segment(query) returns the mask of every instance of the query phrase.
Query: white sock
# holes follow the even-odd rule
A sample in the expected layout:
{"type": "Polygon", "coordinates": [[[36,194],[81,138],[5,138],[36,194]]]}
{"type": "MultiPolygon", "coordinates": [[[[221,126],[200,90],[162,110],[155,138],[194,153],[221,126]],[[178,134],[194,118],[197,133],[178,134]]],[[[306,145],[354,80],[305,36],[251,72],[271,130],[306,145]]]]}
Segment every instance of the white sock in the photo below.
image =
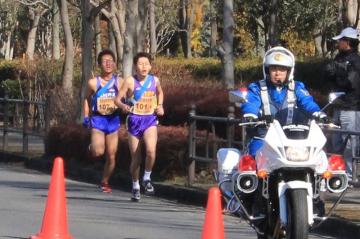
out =
{"type": "Polygon", "coordinates": [[[132,184],[132,188],[135,189],[140,189],[140,187],[139,180],[135,180],[137,181],[133,181],[132,184]]]}
{"type": "Polygon", "coordinates": [[[146,171],[144,172],[143,181],[150,181],[151,180],[150,175],[151,177],[151,171],[146,171]]]}

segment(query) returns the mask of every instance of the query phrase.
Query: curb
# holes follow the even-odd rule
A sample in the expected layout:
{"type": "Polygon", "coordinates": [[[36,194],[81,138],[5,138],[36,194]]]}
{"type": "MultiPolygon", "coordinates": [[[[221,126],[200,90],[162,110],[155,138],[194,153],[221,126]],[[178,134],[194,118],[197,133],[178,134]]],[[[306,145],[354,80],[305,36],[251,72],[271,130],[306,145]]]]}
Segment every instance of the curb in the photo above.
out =
{"type": "MultiPolygon", "coordinates": [[[[177,201],[182,203],[205,207],[207,200],[207,191],[197,188],[190,188],[158,182],[154,182],[154,186],[156,187],[156,191],[155,196],[160,198],[165,198],[177,201]]],[[[355,235],[360,235],[360,226],[344,219],[334,217],[330,217],[317,228],[311,231],[311,232],[323,235],[336,237],[344,239],[353,239],[355,235]]],[[[47,157],[35,158],[29,157],[19,154],[3,152],[0,151],[0,162],[23,162],[26,168],[37,170],[46,173],[50,173],[53,164],[52,159],[47,157]]],[[[85,182],[97,184],[100,182],[101,176],[101,172],[95,170],[78,167],[78,166],[74,164],[66,165],[65,171],[67,178],[74,179],[85,182]]],[[[130,191],[131,179],[124,176],[118,176],[111,181],[111,183],[115,188],[123,190],[130,191]]]]}

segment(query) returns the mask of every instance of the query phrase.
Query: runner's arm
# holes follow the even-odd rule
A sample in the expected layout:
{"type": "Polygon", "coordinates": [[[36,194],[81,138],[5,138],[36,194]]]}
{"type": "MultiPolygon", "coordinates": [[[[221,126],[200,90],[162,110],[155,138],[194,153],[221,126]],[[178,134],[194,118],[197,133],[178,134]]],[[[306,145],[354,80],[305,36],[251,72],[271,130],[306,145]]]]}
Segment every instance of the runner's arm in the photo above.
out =
{"type": "Polygon", "coordinates": [[[95,78],[93,78],[88,81],[87,86],[85,97],[83,104],[83,113],[84,117],[89,117],[90,111],[91,96],[93,95],[95,86],[94,87],[95,78]]]}
{"type": "Polygon", "coordinates": [[[126,98],[127,94],[127,93],[130,89],[130,80],[129,78],[125,80],[124,80],[119,91],[117,96],[116,97],[114,101],[116,106],[117,106],[125,112],[131,111],[130,110],[130,106],[126,104],[125,104],[121,101],[126,98]]]}
{"type": "Polygon", "coordinates": [[[157,100],[157,105],[158,103],[156,110],[157,115],[161,116],[164,115],[163,103],[164,99],[164,95],[160,82],[158,78],[156,78],[157,100]]]}

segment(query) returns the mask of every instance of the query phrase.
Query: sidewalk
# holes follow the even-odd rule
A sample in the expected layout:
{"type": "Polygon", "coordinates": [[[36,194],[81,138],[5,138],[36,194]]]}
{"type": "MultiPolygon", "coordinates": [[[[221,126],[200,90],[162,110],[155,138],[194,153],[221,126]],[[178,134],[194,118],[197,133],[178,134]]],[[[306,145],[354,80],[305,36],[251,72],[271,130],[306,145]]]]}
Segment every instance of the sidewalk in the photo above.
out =
{"type": "MultiPolygon", "coordinates": [[[[349,239],[355,239],[360,237],[360,187],[348,188],[344,197],[331,217],[323,223],[317,228],[313,230],[313,232],[324,235],[335,236],[336,238],[349,239]]],[[[183,186],[179,186],[161,182],[153,182],[156,189],[156,196],[171,199],[183,203],[206,207],[207,191],[199,188],[191,188],[183,186]]],[[[52,161],[49,159],[30,158],[19,154],[15,154],[5,153],[0,151],[0,162],[12,162],[16,161],[24,163],[26,167],[49,173],[52,167],[52,161]]],[[[97,184],[100,182],[101,176],[101,171],[82,168],[76,165],[66,165],[66,177],[97,184]]],[[[123,176],[118,176],[117,178],[113,178],[112,185],[116,188],[130,190],[131,180],[123,176]]],[[[328,194],[326,197],[326,206],[327,210],[331,207],[336,198],[334,195],[328,194]]]]}

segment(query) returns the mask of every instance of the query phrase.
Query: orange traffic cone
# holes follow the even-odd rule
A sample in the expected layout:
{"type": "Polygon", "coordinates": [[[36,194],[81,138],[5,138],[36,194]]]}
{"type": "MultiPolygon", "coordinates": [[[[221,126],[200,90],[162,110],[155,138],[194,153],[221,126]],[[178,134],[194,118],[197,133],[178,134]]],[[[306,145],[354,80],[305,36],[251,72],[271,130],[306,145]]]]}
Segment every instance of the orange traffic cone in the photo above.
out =
{"type": "Polygon", "coordinates": [[[45,211],[43,218],[42,227],[40,232],[36,235],[29,238],[31,239],[70,239],[72,238],[68,231],[67,219],[66,198],[65,190],[64,171],[64,165],[63,160],[60,156],[54,159],[54,163],[48,195],[45,211]]]}
{"type": "Polygon", "coordinates": [[[224,227],[222,215],[221,196],[221,195],[220,191],[218,187],[212,187],[211,189],[210,187],[208,194],[208,198],[206,212],[202,235],[202,239],[224,239],[224,227]]]}

